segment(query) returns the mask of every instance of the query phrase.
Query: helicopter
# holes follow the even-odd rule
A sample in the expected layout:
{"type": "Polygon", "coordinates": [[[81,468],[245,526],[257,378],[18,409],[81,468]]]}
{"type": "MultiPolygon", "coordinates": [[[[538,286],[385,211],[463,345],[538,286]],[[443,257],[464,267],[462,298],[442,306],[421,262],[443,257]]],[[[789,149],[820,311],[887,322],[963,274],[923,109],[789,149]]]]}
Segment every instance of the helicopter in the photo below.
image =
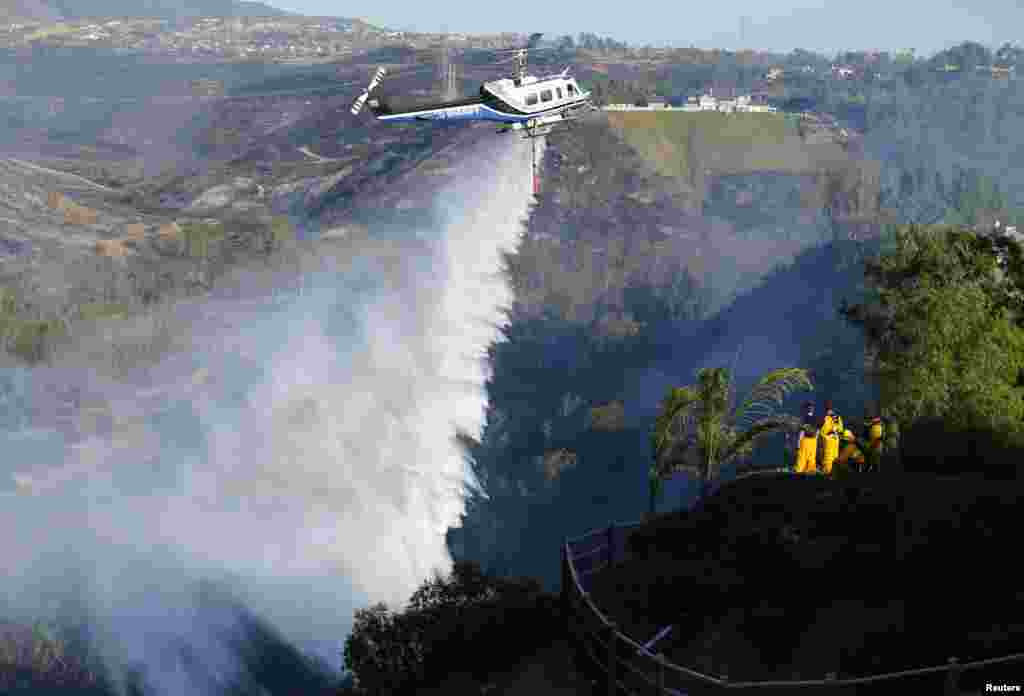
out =
{"type": "Polygon", "coordinates": [[[542,33],[531,34],[525,47],[510,50],[516,63],[516,72],[510,77],[483,82],[478,95],[457,100],[431,103],[403,109],[392,108],[385,100],[371,99],[370,95],[380,84],[388,73],[384,67],[379,67],[369,85],[355,101],[351,109],[352,115],[358,115],[364,106],[368,105],[378,121],[391,122],[436,121],[487,121],[499,123],[498,134],[522,130],[524,138],[535,138],[550,133],[556,125],[568,125],[573,120],[595,109],[591,99],[591,92],[582,90],[566,68],[561,73],[540,77],[526,74],[527,53],[535,48],[542,33]]]}

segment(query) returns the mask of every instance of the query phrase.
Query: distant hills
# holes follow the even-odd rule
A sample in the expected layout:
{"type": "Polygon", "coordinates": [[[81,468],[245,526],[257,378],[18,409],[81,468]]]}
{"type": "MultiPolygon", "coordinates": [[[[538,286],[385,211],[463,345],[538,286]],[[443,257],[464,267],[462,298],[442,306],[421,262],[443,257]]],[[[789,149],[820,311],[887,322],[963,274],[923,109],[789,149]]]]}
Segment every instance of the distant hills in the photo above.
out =
{"type": "Polygon", "coordinates": [[[0,0],[0,21],[19,19],[29,19],[45,21],[70,20],[92,17],[115,17],[120,16],[151,17],[175,21],[198,16],[230,16],[235,17],[258,16],[296,16],[295,13],[285,12],[264,3],[251,0],[0,0]]]}
{"type": "Polygon", "coordinates": [[[60,18],[60,13],[49,5],[43,0],[1,0],[0,5],[0,20],[5,22],[17,19],[31,19],[43,21],[53,21],[60,18]]]}

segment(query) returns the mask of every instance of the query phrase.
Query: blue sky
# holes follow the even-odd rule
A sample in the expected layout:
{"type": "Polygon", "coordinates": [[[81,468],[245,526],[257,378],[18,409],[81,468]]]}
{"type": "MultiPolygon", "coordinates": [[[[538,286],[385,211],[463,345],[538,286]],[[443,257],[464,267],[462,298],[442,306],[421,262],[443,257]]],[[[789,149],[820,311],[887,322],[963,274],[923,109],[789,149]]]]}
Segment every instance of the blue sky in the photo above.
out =
{"type": "Polygon", "coordinates": [[[382,2],[378,0],[268,0],[275,7],[310,15],[359,17],[378,24],[406,30],[484,33],[506,31],[528,33],[536,30],[555,35],[588,32],[636,44],[674,44],[731,49],[741,47],[740,17],[749,17],[743,43],[752,48],[787,51],[798,47],[832,54],[837,50],[915,48],[918,55],[929,54],[968,39],[990,46],[1024,38],[1024,0],[758,0],[697,1],[661,0],[642,2],[618,2],[527,0],[504,2],[473,0],[446,0],[442,2],[382,2]]]}

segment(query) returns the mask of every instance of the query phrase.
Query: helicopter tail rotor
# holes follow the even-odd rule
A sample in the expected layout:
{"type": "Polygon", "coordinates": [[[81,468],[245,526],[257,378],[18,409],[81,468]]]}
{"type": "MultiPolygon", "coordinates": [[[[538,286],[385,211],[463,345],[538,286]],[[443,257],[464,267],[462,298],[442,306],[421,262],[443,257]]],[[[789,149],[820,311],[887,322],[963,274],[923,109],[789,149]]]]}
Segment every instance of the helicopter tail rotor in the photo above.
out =
{"type": "Polygon", "coordinates": [[[370,93],[380,84],[387,72],[385,68],[381,67],[377,69],[373,78],[367,87],[355,101],[351,109],[352,115],[358,115],[369,97],[370,93]]]}

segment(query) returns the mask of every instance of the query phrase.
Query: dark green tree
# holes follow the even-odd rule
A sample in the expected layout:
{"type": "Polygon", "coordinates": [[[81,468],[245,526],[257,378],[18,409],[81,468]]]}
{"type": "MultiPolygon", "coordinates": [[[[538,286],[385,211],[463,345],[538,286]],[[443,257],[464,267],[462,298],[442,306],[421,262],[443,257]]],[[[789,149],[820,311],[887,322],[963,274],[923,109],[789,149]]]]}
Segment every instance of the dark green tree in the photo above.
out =
{"type": "Polygon", "coordinates": [[[898,228],[888,252],[865,262],[865,277],[876,293],[875,300],[842,308],[843,315],[865,330],[873,371],[879,382],[884,414],[906,426],[925,418],[941,418],[952,426],[1020,430],[1024,421],[1024,394],[1021,377],[1024,372],[1024,332],[1021,327],[1024,262],[1020,245],[1006,238],[992,238],[949,226],[910,226],[898,228]]]}
{"type": "Polygon", "coordinates": [[[508,665],[533,653],[538,647],[537,637],[555,635],[560,619],[557,598],[542,592],[540,584],[532,578],[505,578],[483,572],[474,561],[456,561],[449,577],[436,576],[422,584],[402,612],[391,612],[383,603],[357,611],[352,633],[346,641],[344,652],[345,668],[354,672],[356,687],[360,693],[376,696],[401,696],[441,685],[450,674],[468,673],[483,682],[490,673],[503,671],[508,665]],[[529,640],[509,640],[510,636],[532,636],[529,640]]]}

